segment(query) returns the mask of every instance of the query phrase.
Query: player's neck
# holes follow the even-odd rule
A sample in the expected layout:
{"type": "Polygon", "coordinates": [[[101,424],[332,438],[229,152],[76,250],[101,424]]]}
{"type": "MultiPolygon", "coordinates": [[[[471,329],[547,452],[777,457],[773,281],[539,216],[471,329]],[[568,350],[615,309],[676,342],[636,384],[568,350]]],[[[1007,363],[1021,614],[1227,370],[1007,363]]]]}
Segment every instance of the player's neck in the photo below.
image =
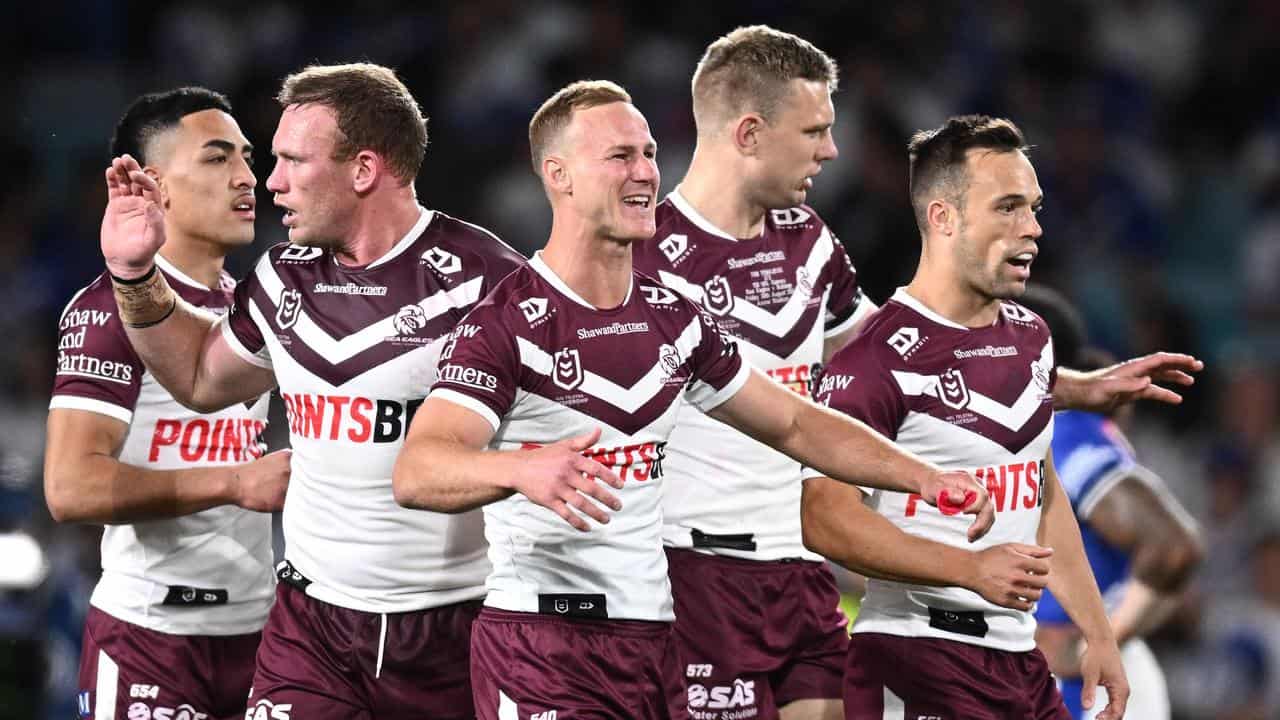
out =
{"type": "Polygon", "coordinates": [[[564,283],[584,300],[599,309],[612,309],[624,303],[631,285],[632,271],[632,253],[630,245],[602,239],[587,232],[585,228],[568,228],[558,217],[553,223],[552,233],[545,248],[541,252],[542,260],[564,283]]]}
{"type": "Polygon", "coordinates": [[[159,254],[170,264],[189,278],[210,289],[218,288],[220,275],[224,266],[225,248],[211,241],[167,233],[167,239],[159,254]]]}
{"type": "Polygon", "coordinates": [[[923,257],[916,274],[906,289],[907,293],[929,309],[946,319],[969,328],[988,327],[996,321],[999,311],[999,301],[986,297],[975,292],[952,273],[926,263],[923,257]]]}
{"type": "Polygon", "coordinates": [[[702,148],[697,148],[688,172],[676,189],[695,211],[721,231],[735,238],[750,239],[758,237],[763,229],[767,208],[751,202],[743,184],[742,175],[737,172],[733,163],[720,161],[702,148]]]}
{"type": "Polygon", "coordinates": [[[381,258],[403,239],[419,220],[421,216],[420,206],[411,186],[384,192],[375,191],[357,204],[348,237],[334,253],[339,263],[358,267],[367,265],[381,258]]]}

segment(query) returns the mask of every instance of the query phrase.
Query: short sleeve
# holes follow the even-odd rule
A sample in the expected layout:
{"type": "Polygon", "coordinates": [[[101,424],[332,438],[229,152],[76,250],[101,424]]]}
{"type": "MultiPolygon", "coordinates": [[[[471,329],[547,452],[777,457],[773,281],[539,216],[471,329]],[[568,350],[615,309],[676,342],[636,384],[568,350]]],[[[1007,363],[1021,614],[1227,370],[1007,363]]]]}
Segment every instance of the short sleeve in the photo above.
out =
{"type": "MultiPolygon", "coordinates": [[[[219,320],[223,337],[234,352],[246,362],[262,368],[271,369],[272,365],[269,353],[261,329],[250,311],[252,299],[255,292],[260,292],[260,284],[255,270],[236,286],[230,308],[227,314],[219,320]]],[[[258,263],[270,262],[269,256],[264,256],[258,263]]]]}
{"type": "Polygon", "coordinates": [[[742,360],[735,341],[724,333],[714,319],[704,311],[695,307],[700,328],[699,340],[690,354],[691,380],[686,389],[686,399],[704,412],[709,412],[736,394],[746,383],[751,367],[742,360]]]}
{"type": "Polygon", "coordinates": [[[905,399],[892,377],[891,372],[873,357],[873,349],[866,347],[869,336],[863,335],[860,339],[837,353],[823,373],[813,392],[814,401],[838,411],[864,423],[890,440],[895,440],[907,411],[905,399]]]}
{"type": "Polygon", "coordinates": [[[113,298],[101,279],[82,292],[68,305],[60,319],[58,338],[58,359],[50,408],[89,410],[130,423],[139,396],[144,370],[143,364],[131,345],[119,319],[113,298]]]}
{"type": "Polygon", "coordinates": [[[858,285],[856,271],[842,243],[832,234],[828,233],[829,240],[833,245],[832,252],[824,269],[830,278],[824,317],[824,336],[833,337],[853,327],[857,320],[857,311],[862,304],[863,294],[858,285]]]}
{"type": "Polygon", "coordinates": [[[428,396],[447,400],[467,408],[484,417],[496,431],[514,403],[520,377],[520,362],[517,337],[508,331],[509,324],[495,311],[495,306],[486,304],[469,313],[450,335],[442,348],[438,368],[438,377],[428,396]]]}

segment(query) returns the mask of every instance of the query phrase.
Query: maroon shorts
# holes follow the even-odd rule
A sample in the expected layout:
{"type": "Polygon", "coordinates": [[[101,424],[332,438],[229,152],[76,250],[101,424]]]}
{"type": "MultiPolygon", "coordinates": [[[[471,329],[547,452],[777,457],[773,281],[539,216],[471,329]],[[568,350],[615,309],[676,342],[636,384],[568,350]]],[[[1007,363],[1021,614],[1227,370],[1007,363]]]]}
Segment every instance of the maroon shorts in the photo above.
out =
{"type": "Polygon", "coordinates": [[[924,717],[940,720],[1072,720],[1040,650],[1009,652],[949,640],[904,637],[875,633],[855,633],[851,641],[846,670],[844,698],[846,720],[879,720],[883,718],[924,717]]]}
{"type": "Polygon", "coordinates": [[[470,628],[480,607],[479,600],[415,612],[380,614],[348,609],[322,602],[287,584],[281,583],[264,630],[248,705],[247,720],[287,717],[304,720],[395,719],[468,720],[474,716],[469,683],[470,628]]]}
{"type": "Polygon", "coordinates": [[[259,643],[260,633],[226,636],[186,636],[158,632],[125,622],[91,606],[87,614],[79,672],[80,716],[88,718],[183,718],[187,720],[207,720],[242,719],[253,673],[253,659],[259,643]]]}
{"type": "Polygon", "coordinates": [[[847,620],[839,608],[840,596],[833,574],[823,563],[806,561],[756,561],[709,555],[690,550],[666,549],[676,614],[675,631],[688,688],[688,707],[693,718],[749,717],[753,720],[777,719],[779,708],[797,699],[839,699],[848,644],[847,620]]]}
{"type": "Polygon", "coordinates": [[[686,720],[683,689],[670,624],[620,620],[575,619],[485,608],[475,623],[472,640],[472,678],[477,720],[686,720]]]}

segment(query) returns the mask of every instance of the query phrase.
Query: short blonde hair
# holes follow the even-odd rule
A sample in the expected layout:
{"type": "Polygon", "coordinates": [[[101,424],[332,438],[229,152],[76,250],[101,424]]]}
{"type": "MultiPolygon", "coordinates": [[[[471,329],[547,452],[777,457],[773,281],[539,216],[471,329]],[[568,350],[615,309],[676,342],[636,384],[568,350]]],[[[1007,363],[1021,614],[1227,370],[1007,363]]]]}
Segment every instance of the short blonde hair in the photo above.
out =
{"type": "Polygon", "coordinates": [[[348,161],[361,150],[369,149],[383,156],[392,174],[406,184],[414,180],[422,164],[428,140],[425,118],[412,94],[391,69],[370,62],[327,66],[313,65],[287,77],[276,99],[283,107],[313,103],[329,107],[334,112],[339,133],[336,143],[334,160],[348,161]]]}
{"type": "Polygon", "coordinates": [[[542,163],[551,147],[570,123],[574,112],[616,102],[632,103],[632,98],[619,84],[605,80],[581,80],[566,86],[547,99],[534,114],[529,125],[529,140],[532,164],[535,173],[540,175],[542,163]]]}
{"type": "Polygon", "coordinates": [[[710,44],[695,70],[692,87],[695,122],[700,133],[705,133],[746,112],[757,112],[768,121],[772,121],[789,90],[788,84],[795,79],[824,82],[833,93],[838,87],[838,70],[833,58],[809,42],[795,35],[777,30],[764,24],[738,28],[710,44]]]}

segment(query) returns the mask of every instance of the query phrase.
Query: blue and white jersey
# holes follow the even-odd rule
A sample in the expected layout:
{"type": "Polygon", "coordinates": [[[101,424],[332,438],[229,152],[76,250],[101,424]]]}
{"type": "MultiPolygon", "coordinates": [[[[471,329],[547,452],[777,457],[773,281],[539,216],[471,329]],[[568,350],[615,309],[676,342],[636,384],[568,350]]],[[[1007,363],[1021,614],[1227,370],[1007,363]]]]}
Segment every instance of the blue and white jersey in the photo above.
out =
{"type": "MultiPolygon", "coordinates": [[[[1138,465],[1132,448],[1113,421],[1100,415],[1077,411],[1062,411],[1055,414],[1055,429],[1052,445],[1055,468],[1078,520],[1086,554],[1109,613],[1118,601],[1117,593],[1130,575],[1130,559],[1127,553],[1108,544],[1089,524],[1089,517],[1099,501],[1125,477],[1134,476],[1146,481],[1159,482],[1151,473],[1138,465]]],[[[1071,624],[1070,619],[1055,597],[1046,589],[1036,609],[1036,623],[1050,625],[1071,624]]]]}

